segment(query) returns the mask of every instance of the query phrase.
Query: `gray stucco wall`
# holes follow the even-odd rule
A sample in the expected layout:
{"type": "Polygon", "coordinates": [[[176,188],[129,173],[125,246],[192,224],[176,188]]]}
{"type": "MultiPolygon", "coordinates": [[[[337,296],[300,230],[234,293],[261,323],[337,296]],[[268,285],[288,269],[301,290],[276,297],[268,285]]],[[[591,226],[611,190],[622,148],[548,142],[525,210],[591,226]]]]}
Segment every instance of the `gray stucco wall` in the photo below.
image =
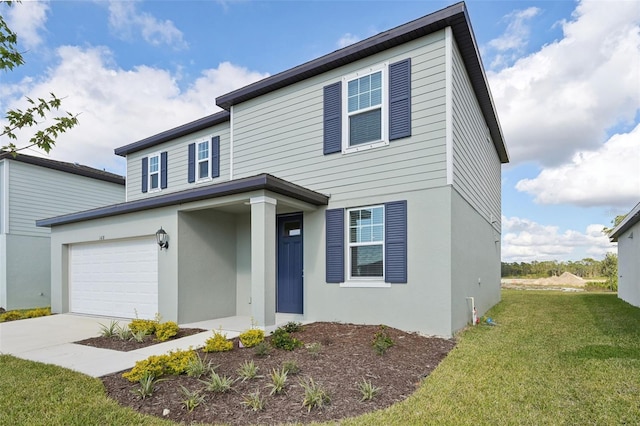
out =
{"type": "Polygon", "coordinates": [[[236,218],[236,256],[237,276],[236,281],[237,285],[236,294],[236,315],[251,316],[251,219],[250,214],[238,214],[236,218]]]}
{"type": "Polygon", "coordinates": [[[325,217],[324,210],[305,213],[304,253],[305,271],[304,290],[305,294],[304,319],[315,321],[337,321],[376,324],[384,324],[401,329],[442,336],[451,336],[451,247],[450,243],[451,213],[450,187],[444,187],[427,190],[401,193],[390,196],[357,198],[350,202],[332,204],[331,208],[342,207],[347,208],[407,199],[408,231],[408,284],[394,284],[386,288],[351,288],[325,283],[325,217]]]}
{"type": "Polygon", "coordinates": [[[466,297],[473,297],[479,316],[483,315],[488,309],[500,301],[500,265],[501,258],[500,233],[476,210],[456,191],[452,189],[452,223],[451,230],[452,250],[451,254],[452,264],[452,296],[451,300],[452,318],[452,330],[457,331],[471,322],[471,303],[466,297]]]}
{"type": "Polygon", "coordinates": [[[11,235],[6,235],[6,254],[2,259],[6,264],[5,268],[6,278],[6,303],[5,309],[22,309],[49,306],[51,286],[50,273],[50,239],[46,237],[11,235]]]}
{"type": "Polygon", "coordinates": [[[158,251],[158,309],[165,321],[177,321],[178,313],[178,292],[176,283],[178,282],[177,255],[179,251],[179,245],[176,206],[158,209],[57,226],[51,229],[51,303],[52,311],[56,313],[69,312],[68,256],[69,246],[74,243],[106,241],[133,238],[155,236],[155,232],[161,227],[169,234],[170,249],[158,251]]]}
{"type": "Polygon", "coordinates": [[[619,277],[618,288],[618,297],[635,306],[640,307],[640,222],[638,222],[618,238],[618,273],[619,277]]]}
{"type": "Polygon", "coordinates": [[[178,237],[180,248],[178,259],[179,264],[178,277],[179,288],[178,295],[178,323],[184,323],[236,315],[236,221],[233,215],[212,210],[202,210],[200,211],[179,213],[178,226],[178,237]]]}

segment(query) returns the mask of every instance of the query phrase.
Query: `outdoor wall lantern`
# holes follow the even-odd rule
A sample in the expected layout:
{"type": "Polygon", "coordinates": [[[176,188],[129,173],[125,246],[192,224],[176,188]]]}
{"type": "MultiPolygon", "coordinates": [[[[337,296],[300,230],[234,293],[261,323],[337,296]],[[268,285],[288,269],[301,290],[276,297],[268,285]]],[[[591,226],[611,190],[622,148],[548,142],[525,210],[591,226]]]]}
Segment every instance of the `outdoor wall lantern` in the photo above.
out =
{"type": "Polygon", "coordinates": [[[168,239],[168,235],[161,227],[156,233],[156,237],[158,245],[159,245],[161,250],[164,249],[162,248],[168,249],[169,244],[168,239]]]}

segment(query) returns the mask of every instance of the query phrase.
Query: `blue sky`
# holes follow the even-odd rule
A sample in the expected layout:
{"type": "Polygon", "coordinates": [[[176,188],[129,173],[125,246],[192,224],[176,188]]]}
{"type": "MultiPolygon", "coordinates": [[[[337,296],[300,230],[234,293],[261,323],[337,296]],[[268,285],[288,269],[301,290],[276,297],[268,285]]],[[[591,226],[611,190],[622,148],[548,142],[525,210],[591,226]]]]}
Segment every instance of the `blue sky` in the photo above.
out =
{"type": "MultiPolygon", "coordinates": [[[[455,3],[447,1],[134,1],[66,1],[52,0],[0,6],[0,12],[17,34],[27,64],[13,71],[0,74],[0,109],[25,107],[24,96],[41,97],[52,91],[64,99],[64,109],[80,114],[80,126],[61,137],[49,157],[84,164],[125,174],[125,160],[112,154],[113,149],[217,111],[215,97],[455,3]]],[[[467,1],[468,10],[512,161],[503,167],[503,261],[601,259],[607,251],[616,250],[599,231],[616,215],[626,213],[640,200],[640,2],[628,0],[592,1],[467,1]]]]}

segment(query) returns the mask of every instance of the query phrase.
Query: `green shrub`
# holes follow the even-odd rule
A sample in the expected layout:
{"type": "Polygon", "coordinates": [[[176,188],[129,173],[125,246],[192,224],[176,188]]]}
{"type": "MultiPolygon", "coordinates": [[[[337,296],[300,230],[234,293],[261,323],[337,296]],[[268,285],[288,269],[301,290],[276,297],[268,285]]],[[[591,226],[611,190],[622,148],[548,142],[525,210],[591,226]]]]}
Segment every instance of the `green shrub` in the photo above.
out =
{"type": "Polygon", "coordinates": [[[196,355],[195,351],[189,350],[186,351],[179,350],[160,355],[153,355],[144,360],[138,361],[135,365],[129,372],[125,372],[122,376],[132,382],[139,382],[144,376],[151,376],[158,378],[164,375],[178,375],[186,372],[196,355]]]}
{"type": "Polygon", "coordinates": [[[372,343],[373,348],[378,355],[384,355],[387,349],[395,345],[392,339],[389,335],[387,329],[386,325],[380,325],[379,330],[374,336],[372,343]]]}
{"type": "Polygon", "coordinates": [[[151,335],[155,333],[157,325],[158,325],[158,321],[154,320],[140,319],[135,318],[129,324],[129,328],[134,334],[142,332],[146,335],[151,335]]]}
{"type": "Polygon", "coordinates": [[[303,325],[299,322],[298,322],[291,321],[280,327],[281,328],[285,331],[289,333],[298,332],[303,330],[303,325]]]}
{"type": "Polygon", "coordinates": [[[18,311],[8,311],[0,315],[0,321],[5,322],[23,319],[23,315],[18,311]]]}
{"type": "Polygon", "coordinates": [[[158,324],[157,324],[155,328],[155,332],[156,338],[160,341],[166,341],[173,337],[177,335],[179,331],[179,327],[177,323],[170,321],[158,324]]]}
{"type": "Polygon", "coordinates": [[[283,363],[282,367],[282,371],[286,372],[288,374],[294,375],[299,373],[300,372],[300,368],[295,360],[288,360],[283,363]]]}
{"type": "Polygon", "coordinates": [[[264,341],[265,335],[263,330],[259,329],[250,329],[240,334],[239,339],[243,346],[249,348],[254,347],[260,343],[264,341]]]}
{"type": "Polygon", "coordinates": [[[291,336],[289,332],[286,331],[284,327],[276,328],[271,337],[271,344],[273,347],[290,351],[303,346],[303,343],[299,340],[291,336]]]}
{"type": "Polygon", "coordinates": [[[253,347],[255,355],[260,357],[264,357],[268,355],[270,351],[270,348],[266,341],[263,341],[253,347]]]}
{"type": "Polygon", "coordinates": [[[203,349],[204,352],[219,352],[228,351],[233,349],[233,344],[231,341],[227,340],[226,335],[219,331],[214,331],[214,335],[210,338],[205,341],[205,346],[203,349]]]}
{"type": "Polygon", "coordinates": [[[118,322],[114,320],[110,321],[109,325],[99,324],[100,331],[99,333],[101,337],[111,338],[117,336],[118,334],[119,329],[121,329],[118,322]]]}
{"type": "Polygon", "coordinates": [[[33,318],[38,317],[47,316],[51,315],[51,309],[48,307],[44,308],[38,308],[30,310],[24,313],[23,316],[25,318],[33,318]]]}

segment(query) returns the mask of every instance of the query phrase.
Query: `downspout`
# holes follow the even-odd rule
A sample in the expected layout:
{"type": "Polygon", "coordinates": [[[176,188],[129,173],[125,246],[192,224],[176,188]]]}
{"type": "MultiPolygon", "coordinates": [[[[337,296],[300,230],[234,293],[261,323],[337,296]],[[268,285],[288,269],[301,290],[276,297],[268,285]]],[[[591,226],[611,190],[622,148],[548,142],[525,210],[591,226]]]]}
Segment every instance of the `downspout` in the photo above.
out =
{"type": "Polygon", "coordinates": [[[230,107],[230,129],[229,133],[230,135],[230,139],[229,172],[229,181],[233,180],[233,170],[234,150],[233,152],[234,146],[234,115],[233,111],[234,107],[232,104],[230,107]]]}
{"type": "Polygon", "coordinates": [[[451,27],[446,27],[445,30],[445,137],[446,159],[446,185],[453,185],[453,96],[453,37],[451,27]]]}
{"type": "Polygon", "coordinates": [[[471,312],[472,325],[476,325],[478,320],[474,297],[466,297],[466,300],[470,300],[471,302],[470,312],[471,312]]]}

